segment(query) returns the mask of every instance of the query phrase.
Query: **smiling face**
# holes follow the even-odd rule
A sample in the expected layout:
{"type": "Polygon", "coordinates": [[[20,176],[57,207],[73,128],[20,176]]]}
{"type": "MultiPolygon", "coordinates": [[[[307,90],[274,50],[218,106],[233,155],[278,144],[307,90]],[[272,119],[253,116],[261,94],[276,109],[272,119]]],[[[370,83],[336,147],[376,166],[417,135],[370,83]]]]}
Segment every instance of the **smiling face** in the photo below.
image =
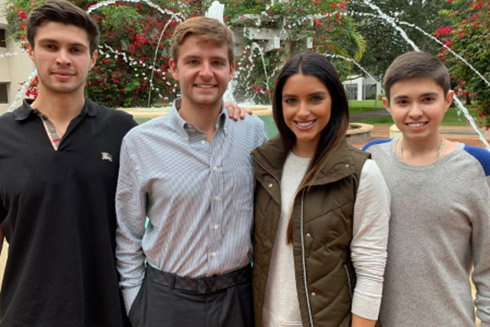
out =
{"type": "Polygon", "coordinates": [[[97,55],[97,50],[91,57],[90,52],[90,47],[87,32],[79,27],[53,22],[47,22],[37,28],[34,40],[34,45],[28,45],[28,53],[36,66],[38,71],[40,94],[49,93],[75,94],[83,96],[84,87],[89,70],[94,66],[97,55]]]}
{"type": "Polygon", "coordinates": [[[182,107],[190,106],[195,107],[207,107],[216,108],[221,106],[222,101],[222,97],[230,80],[232,79],[234,71],[234,63],[230,64],[228,57],[228,45],[222,45],[220,46],[211,41],[206,41],[202,40],[197,36],[191,34],[185,38],[179,49],[178,58],[177,62],[170,58],[170,65],[172,76],[179,82],[182,95],[182,107]]]}
{"type": "Polygon", "coordinates": [[[296,141],[293,147],[293,153],[302,157],[312,157],[315,153],[322,131],[327,125],[330,120],[331,115],[332,101],[329,90],[318,78],[310,75],[296,74],[288,78],[282,91],[282,108],[285,123],[296,136],[296,141]]]}
{"type": "Polygon", "coordinates": [[[403,134],[404,138],[416,141],[422,140],[427,141],[433,138],[438,140],[438,128],[443,118],[453,99],[453,91],[449,91],[445,96],[443,88],[430,78],[412,78],[395,82],[391,88],[390,97],[390,101],[384,97],[383,102],[386,108],[391,114],[394,121],[398,128],[403,134]]]}

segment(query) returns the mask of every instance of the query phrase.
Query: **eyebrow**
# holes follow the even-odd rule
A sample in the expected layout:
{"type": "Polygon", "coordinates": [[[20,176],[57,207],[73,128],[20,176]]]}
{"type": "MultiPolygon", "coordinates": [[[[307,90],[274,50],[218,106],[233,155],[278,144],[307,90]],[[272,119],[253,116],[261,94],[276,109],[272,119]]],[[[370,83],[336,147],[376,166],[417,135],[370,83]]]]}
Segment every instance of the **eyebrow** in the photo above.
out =
{"type": "MultiPolygon", "coordinates": [[[[308,94],[308,96],[321,95],[326,95],[327,93],[323,91],[317,91],[319,92],[315,92],[308,94]]],[[[293,97],[298,95],[295,94],[286,94],[282,95],[282,97],[293,97]]]]}
{"type": "MultiPolygon", "coordinates": [[[[198,55],[188,55],[182,58],[184,60],[197,59],[201,59],[204,58],[198,55]]],[[[227,61],[227,59],[226,57],[218,56],[214,56],[209,59],[214,60],[218,60],[227,61]]]]}
{"type": "MultiPolygon", "coordinates": [[[[41,43],[53,43],[57,44],[61,43],[57,40],[55,39],[45,38],[43,39],[39,39],[38,42],[41,43]]],[[[73,42],[68,44],[70,46],[83,47],[88,49],[88,48],[85,44],[78,42],[73,42]]]]}
{"type": "MultiPolygon", "coordinates": [[[[419,97],[431,96],[438,95],[438,92],[427,92],[425,93],[424,93],[418,96],[419,97]]],[[[409,98],[409,96],[407,95],[396,95],[398,96],[394,96],[393,99],[398,99],[409,98]]]]}

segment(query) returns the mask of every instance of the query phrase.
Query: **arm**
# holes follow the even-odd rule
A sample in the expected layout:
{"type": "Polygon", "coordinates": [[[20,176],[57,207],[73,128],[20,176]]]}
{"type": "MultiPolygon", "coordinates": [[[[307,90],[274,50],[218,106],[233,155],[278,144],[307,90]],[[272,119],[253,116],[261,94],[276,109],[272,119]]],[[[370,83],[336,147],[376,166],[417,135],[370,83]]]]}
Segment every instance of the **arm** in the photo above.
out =
{"type": "Polygon", "coordinates": [[[352,327],[375,327],[376,321],[377,320],[369,320],[361,317],[355,314],[352,314],[352,327]]]}
{"type": "Polygon", "coordinates": [[[134,153],[134,149],[131,149],[125,137],[121,150],[121,156],[119,174],[116,195],[116,212],[117,218],[116,241],[116,250],[117,268],[120,275],[120,285],[126,309],[128,313],[137,295],[145,275],[145,267],[144,263],[145,257],[142,248],[142,239],[145,231],[146,211],[145,213],[146,199],[145,193],[141,189],[138,177],[138,167],[131,157],[131,153],[134,153]]]}
{"type": "Polygon", "coordinates": [[[474,198],[478,197],[477,206],[481,214],[474,215],[472,222],[472,235],[473,263],[474,267],[472,275],[472,280],[476,289],[476,294],[475,305],[477,309],[477,315],[481,322],[481,327],[490,327],[490,253],[488,250],[490,247],[490,207],[488,204],[490,200],[490,175],[486,177],[486,183],[482,183],[475,194],[474,198]]]}
{"type": "Polygon", "coordinates": [[[3,229],[0,225],[0,254],[2,253],[2,249],[3,245],[4,235],[3,229]]]}
{"type": "Polygon", "coordinates": [[[239,117],[241,120],[245,119],[246,115],[247,114],[251,115],[253,111],[245,109],[230,101],[226,101],[225,104],[227,110],[230,118],[236,121],[237,121],[239,117]]]}
{"type": "Polygon", "coordinates": [[[367,160],[362,169],[354,210],[353,237],[351,244],[351,257],[356,272],[357,280],[352,303],[353,323],[355,319],[360,324],[352,326],[370,326],[365,320],[377,320],[381,303],[383,279],[387,255],[387,249],[391,196],[379,169],[373,160],[367,160]]]}

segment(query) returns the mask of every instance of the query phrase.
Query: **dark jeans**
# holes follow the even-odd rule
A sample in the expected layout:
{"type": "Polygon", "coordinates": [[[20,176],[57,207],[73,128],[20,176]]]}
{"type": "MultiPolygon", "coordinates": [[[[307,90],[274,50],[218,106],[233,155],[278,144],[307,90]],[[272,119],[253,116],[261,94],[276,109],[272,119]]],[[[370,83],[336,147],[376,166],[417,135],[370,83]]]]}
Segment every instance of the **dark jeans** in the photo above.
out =
{"type": "Polygon", "coordinates": [[[138,294],[130,310],[129,319],[134,327],[250,327],[254,325],[251,271],[249,266],[238,271],[216,277],[197,279],[176,277],[148,266],[145,278],[138,294]]]}

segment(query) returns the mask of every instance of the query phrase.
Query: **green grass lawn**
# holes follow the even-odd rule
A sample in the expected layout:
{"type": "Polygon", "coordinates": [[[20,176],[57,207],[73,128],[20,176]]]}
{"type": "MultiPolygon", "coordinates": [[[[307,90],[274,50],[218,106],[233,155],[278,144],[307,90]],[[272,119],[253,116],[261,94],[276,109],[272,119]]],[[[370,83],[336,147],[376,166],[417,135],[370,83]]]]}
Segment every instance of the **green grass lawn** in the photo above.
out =
{"type": "Polygon", "coordinates": [[[381,101],[369,100],[365,100],[361,101],[349,101],[349,108],[350,114],[354,114],[368,112],[375,110],[380,110],[384,109],[384,107],[381,101]]]}
{"type": "MultiPolygon", "coordinates": [[[[376,110],[385,110],[383,105],[381,101],[377,101],[377,106],[375,100],[367,100],[363,101],[349,101],[349,108],[350,114],[364,113],[376,110]]],[[[467,120],[462,113],[458,116],[458,110],[454,107],[450,107],[447,112],[441,124],[445,126],[468,126],[467,120]]],[[[364,123],[376,125],[394,124],[390,115],[384,116],[374,117],[359,121],[360,123],[364,123]]],[[[475,117],[478,117],[472,110],[468,108],[469,112],[475,117]]]]}

